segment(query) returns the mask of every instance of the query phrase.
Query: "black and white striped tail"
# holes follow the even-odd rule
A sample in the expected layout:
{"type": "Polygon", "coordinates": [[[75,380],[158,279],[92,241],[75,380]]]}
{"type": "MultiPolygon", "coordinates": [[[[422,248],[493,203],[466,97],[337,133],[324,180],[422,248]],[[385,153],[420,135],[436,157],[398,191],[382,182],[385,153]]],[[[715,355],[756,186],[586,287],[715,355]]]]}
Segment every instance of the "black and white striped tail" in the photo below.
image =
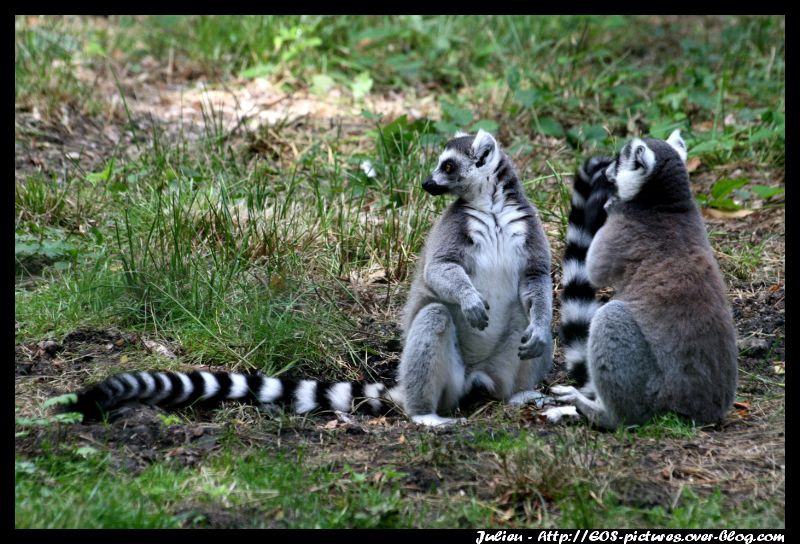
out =
{"type": "Polygon", "coordinates": [[[614,159],[607,157],[591,157],[578,171],[574,180],[571,210],[569,214],[565,254],[562,266],[562,288],[560,311],[561,321],[560,336],[570,377],[582,388],[587,382],[586,347],[590,321],[600,305],[595,296],[597,288],[589,282],[586,270],[586,256],[593,237],[606,220],[605,203],[614,191],[614,186],[605,178],[605,169],[614,159]]]}
{"type": "Polygon", "coordinates": [[[293,411],[299,414],[320,410],[331,410],[379,415],[390,411],[393,404],[386,400],[387,387],[379,383],[340,382],[335,383],[267,377],[257,374],[195,371],[190,373],[172,372],[138,372],[117,374],[77,394],[77,402],[62,406],[62,411],[83,413],[85,420],[97,420],[114,408],[126,402],[137,401],[147,404],[174,408],[195,405],[206,407],[214,407],[227,400],[263,405],[289,405],[293,411]]]}

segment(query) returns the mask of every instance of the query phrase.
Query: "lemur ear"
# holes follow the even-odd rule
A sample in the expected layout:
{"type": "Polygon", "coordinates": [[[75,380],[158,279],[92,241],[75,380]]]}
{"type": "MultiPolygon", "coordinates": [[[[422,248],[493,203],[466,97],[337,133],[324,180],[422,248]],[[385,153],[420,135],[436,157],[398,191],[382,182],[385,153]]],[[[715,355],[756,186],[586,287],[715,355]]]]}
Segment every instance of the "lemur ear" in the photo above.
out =
{"type": "Polygon", "coordinates": [[[482,129],[480,129],[475,137],[472,146],[473,155],[476,159],[476,167],[479,168],[492,161],[496,153],[497,145],[496,141],[492,135],[482,129]]]}
{"type": "Polygon", "coordinates": [[[687,160],[687,148],[685,143],[683,139],[681,138],[679,129],[675,129],[670,135],[666,141],[676,150],[680,157],[685,164],[687,160]]]}
{"type": "Polygon", "coordinates": [[[460,130],[456,131],[453,137],[456,138],[465,137],[463,136],[468,136],[468,133],[467,133],[460,130]]]}

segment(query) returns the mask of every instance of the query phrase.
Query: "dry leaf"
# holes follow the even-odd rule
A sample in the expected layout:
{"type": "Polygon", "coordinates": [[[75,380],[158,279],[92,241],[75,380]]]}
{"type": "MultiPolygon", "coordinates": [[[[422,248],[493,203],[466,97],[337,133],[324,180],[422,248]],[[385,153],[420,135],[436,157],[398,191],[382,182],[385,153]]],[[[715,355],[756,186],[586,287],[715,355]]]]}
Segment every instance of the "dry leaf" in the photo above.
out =
{"type": "Polygon", "coordinates": [[[713,121],[709,120],[705,121],[699,123],[693,124],[692,129],[699,132],[705,132],[709,131],[713,129],[713,121]]]}
{"type": "Polygon", "coordinates": [[[751,405],[747,402],[734,402],[734,407],[746,410],[749,410],[750,406],[751,405]]]}
{"type": "Polygon", "coordinates": [[[398,440],[399,445],[400,444],[404,444],[406,443],[406,439],[404,435],[401,434],[398,440]]]}
{"type": "Polygon", "coordinates": [[[782,282],[778,282],[780,283],[777,283],[768,288],[768,292],[772,293],[778,291],[782,286],[782,282]]]}
{"type": "Polygon", "coordinates": [[[169,359],[177,359],[177,357],[170,349],[163,345],[157,342],[144,338],[142,338],[142,342],[147,351],[148,351],[169,359]]]}
{"type": "Polygon", "coordinates": [[[712,208],[702,208],[702,213],[704,216],[716,219],[723,219],[740,218],[745,217],[753,213],[753,210],[746,209],[734,210],[720,210],[712,208]]]}
{"type": "Polygon", "coordinates": [[[505,512],[504,512],[500,518],[500,521],[505,522],[506,522],[513,518],[515,513],[514,508],[510,508],[505,512]]]}
{"type": "Polygon", "coordinates": [[[687,171],[690,173],[695,171],[701,164],[701,160],[697,157],[694,157],[687,161],[687,171]]]}
{"type": "Polygon", "coordinates": [[[338,424],[338,420],[334,419],[326,423],[324,426],[325,429],[334,429],[336,428],[338,424]]]}
{"type": "Polygon", "coordinates": [[[367,420],[367,424],[373,426],[386,426],[387,424],[386,417],[384,416],[379,416],[381,417],[374,418],[367,420]]]}
{"type": "Polygon", "coordinates": [[[376,264],[372,264],[369,268],[358,271],[351,271],[347,279],[351,284],[359,286],[366,286],[377,283],[387,283],[387,274],[385,269],[376,264]]]}
{"type": "Polygon", "coordinates": [[[773,369],[774,373],[780,375],[784,375],[785,373],[785,362],[783,361],[775,361],[774,364],[773,369]]]}

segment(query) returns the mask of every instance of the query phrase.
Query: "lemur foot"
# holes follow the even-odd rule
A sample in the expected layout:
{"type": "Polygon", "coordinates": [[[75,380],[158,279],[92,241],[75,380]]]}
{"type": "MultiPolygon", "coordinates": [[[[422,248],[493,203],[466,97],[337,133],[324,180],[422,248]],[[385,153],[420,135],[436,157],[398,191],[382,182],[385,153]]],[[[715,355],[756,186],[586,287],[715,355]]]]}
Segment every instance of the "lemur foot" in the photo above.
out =
{"type": "Polygon", "coordinates": [[[567,405],[569,406],[564,406],[552,407],[545,411],[544,415],[549,423],[558,424],[570,420],[578,420],[580,416],[575,406],[567,405]]]}
{"type": "Polygon", "coordinates": [[[419,415],[411,416],[411,420],[415,423],[419,425],[430,427],[447,426],[457,424],[466,424],[466,418],[451,418],[441,417],[436,414],[425,414],[423,415],[419,415]]]}
{"type": "Polygon", "coordinates": [[[511,396],[507,404],[518,406],[528,404],[533,404],[537,409],[541,409],[546,406],[555,404],[555,399],[537,391],[521,391],[511,396]]]}
{"type": "Polygon", "coordinates": [[[550,388],[550,392],[554,394],[558,402],[573,402],[577,400],[582,395],[579,390],[572,386],[555,385],[550,388]]]}

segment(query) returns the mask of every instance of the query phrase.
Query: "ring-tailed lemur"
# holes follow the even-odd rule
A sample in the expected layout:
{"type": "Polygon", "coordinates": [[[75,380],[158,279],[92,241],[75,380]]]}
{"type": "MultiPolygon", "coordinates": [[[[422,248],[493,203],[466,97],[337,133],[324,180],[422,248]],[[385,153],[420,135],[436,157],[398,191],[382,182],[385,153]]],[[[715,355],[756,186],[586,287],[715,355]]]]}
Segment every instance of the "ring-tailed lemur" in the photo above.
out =
{"type": "Polygon", "coordinates": [[[585,362],[586,356],[586,344],[591,317],[600,305],[595,299],[596,289],[588,280],[585,265],[587,251],[594,236],[606,220],[605,203],[613,193],[613,187],[605,176],[605,169],[614,160],[609,157],[594,157],[586,160],[574,178],[571,209],[568,219],[565,253],[562,264],[562,291],[560,299],[560,336],[570,377],[585,394],[592,395],[585,362]]]}
{"type": "MultiPolygon", "coordinates": [[[[550,388],[560,401],[572,403],[577,410],[599,427],[614,428],[623,424],[639,424],[660,413],[673,411],[703,424],[721,421],[733,403],[737,382],[737,352],[733,320],[722,276],[709,244],[705,225],[692,196],[685,162],[688,151],[677,130],[666,141],[636,138],[629,142],[602,173],[615,188],[615,195],[604,206],[609,216],[591,241],[586,257],[586,278],[593,286],[612,286],[616,297],[590,315],[580,314],[574,323],[584,327],[590,318],[584,361],[575,360],[573,364],[586,364],[594,400],[572,386],[557,386],[550,388]]],[[[565,406],[548,409],[547,418],[555,421],[566,413],[565,406]]],[[[585,308],[596,308],[588,290],[585,308]]]]}
{"type": "Polygon", "coordinates": [[[535,209],[527,200],[512,164],[491,135],[481,130],[475,137],[459,135],[447,144],[431,177],[422,184],[425,190],[434,195],[449,193],[459,196],[430,231],[405,308],[405,343],[398,372],[398,385],[390,389],[379,383],[328,383],[225,372],[143,372],[118,374],[77,394],[77,401],[60,409],[81,412],[87,420],[96,419],[123,402],[135,400],[162,406],[181,406],[198,403],[209,407],[227,399],[266,405],[286,404],[299,414],[324,409],[346,412],[357,410],[378,415],[398,404],[417,423],[428,425],[450,424],[456,420],[438,416],[454,410],[460,401],[482,393],[491,397],[520,403],[543,397],[532,390],[552,364],[550,251],[535,209]]]}
{"type": "Polygon", "coordinates": [[[459,134],[447,144],[432,175],[422,185],[432,195],[449,194],[458,197],[446,210],[431,230],[417,268],[405,309],[405,346],[399,368],[397,398],[415,421],[431,424],[448,423],[454,421],[439,415],[450,413],[465,398],[484,395],[514,403],[521,403],[544,396],[532,390],[552,365],[552,289],[549,246],[535,209],[527,200],[512,163],[489,133],[480,130],[475,137],[459,134]]]}

